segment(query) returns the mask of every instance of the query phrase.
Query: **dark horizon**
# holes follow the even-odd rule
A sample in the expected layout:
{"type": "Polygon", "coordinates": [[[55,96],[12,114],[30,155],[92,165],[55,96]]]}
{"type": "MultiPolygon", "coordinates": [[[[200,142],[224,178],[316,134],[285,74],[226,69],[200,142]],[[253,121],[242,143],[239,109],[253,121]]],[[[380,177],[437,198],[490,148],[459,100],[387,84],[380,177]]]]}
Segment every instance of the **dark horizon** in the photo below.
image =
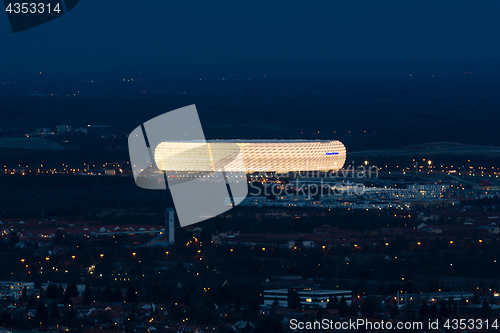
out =
{"type": "Polygon", "coordinates": [[[335,60],[313,61],[261,61],[231,62],[212,64],[155,65],[135,65],[111,66],[97,70],[86,70],[79,68],[64,70],[43,71],[35,70],[18,70],[12,69],[3,71],[1,75],[4,80],[17,79],[24,75],[33,76],[43,79],[54,77],[80,79],[85,79],[90,77],[111,78],[115,76],[140,75],[190,80],[194,79],[205,78],[200,76],[207,75],[211,78],[229,76],[279,76],[302,77],[300,76],[343,78],[376,77],[382,78],[387,77],[393,78],[410,76],[455,76],[472,74],[478,76],[493,76],[500,75],[500,57],[495,59],[451,60],[428,60],[416,59],[384,61],[380,60],[335,60]]]}

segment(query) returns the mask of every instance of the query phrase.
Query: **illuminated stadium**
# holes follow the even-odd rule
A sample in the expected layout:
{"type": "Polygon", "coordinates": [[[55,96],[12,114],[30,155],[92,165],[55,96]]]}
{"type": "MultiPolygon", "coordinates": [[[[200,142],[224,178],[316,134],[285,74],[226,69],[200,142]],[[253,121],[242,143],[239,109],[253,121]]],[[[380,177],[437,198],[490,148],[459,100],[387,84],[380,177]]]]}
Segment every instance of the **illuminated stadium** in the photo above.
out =
{"type": "Polygon", "coordinates": [[[214,140],[210,141],[192,141],[160,142],[154,152],[154,157],[157,168],[164,171],[209,172],[217,170],[223,170],[229,172],[244,172],[248,173],[263,172],[275,172],[280,173],[306,171],[328,171],[341,169],[346,159],[346,151],[344,145],[339,141],[316,140],[312,141],[302,140],[214,140]]]}

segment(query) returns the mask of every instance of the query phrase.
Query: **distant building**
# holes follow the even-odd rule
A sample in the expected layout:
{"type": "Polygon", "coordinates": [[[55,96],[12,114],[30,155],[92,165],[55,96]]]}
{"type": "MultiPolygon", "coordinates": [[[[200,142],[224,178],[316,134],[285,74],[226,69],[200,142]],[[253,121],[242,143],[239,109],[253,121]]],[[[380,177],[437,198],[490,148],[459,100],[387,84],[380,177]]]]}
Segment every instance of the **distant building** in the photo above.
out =
{"type": "Polygon", "coordinates": [[[461,291],[454,291],[450,292],[439,292],[417,293],[399,294],[400,301],[405,301],[405,296],[409,302],[415,299],[419,299],[422,301],[432,302],[436,302],[442,300],[447,300],[451,298],[455,301],[465,300],[469,300],[473,298],[474,294],[469,292],[461,291]]]}
{"type": "Polygon", "coordinates": [[[318,140],[209,140],[207,141],[177,141],[161,142],[156,147],[154,153],[155,162],[158,168],[163,171],[192,171],[203,172],[217,170],[223,165],[225,172],[243,172],[250,173],[265,172],[286,173],[296,171],[340,170],[344,165],[346,157],[346,151],[344,146],[340,141],[318,140]],[[172,159],[173,154],[177,157],[172,159]]]}
{"type": "Polygon", "coordinates": [[[309,195],[283,195],[279,196],[276,196],[276,201],[291,201],[295,202],[300,201],[308,201],[312,199],[313,198],[309,195]]]}
{"type": "Polygon", "coordinates": [[[26,291],[27,295],[32,295],[35,291],[34,282],[10,281],[0,281],[0,299],[13,298],[11,299],[17,300],[21,298],[23,290],[26,286],[26,291]]]}
{"type": "Polygon", "coordinates": [[[417,197],[438,198],[443,198],[444,196],[445,191],[451,186],[447,185],[443,185],[429,184],[420,185],[414,184],[416,185],[410,185],[408,186],[408,190],[417,194],[417,197]]]}
{"type": "Polygon", "coordinates": [[[293,306],[293,302],[299,302],[301,308],[308,307],[319,308],[326,308],[330,298],[334,296],[338,298],[345,297],[347,304],[350,304],[352,300],[352,290],[314,289],[311,287],[303,287],[299,288],[277,289],[264,290],[264,302],[263,306],[272,306],[276,300],[278,305],[278,306],[287,308],[293,306]]]}
{"type": "Polygon", "coordinates": [[[233,238],[241,236],[239,231],[235,232],[230,231],[226,231],[224,232],[220,232],[212,233],[211,237],[211,241],[217,244],[218,244],[220,239],[227,238],[233,238]]]}
{"type": "Polygon", "coordinates": [[[39,136],[43,137],[48,135],[52,135],[54,134],[51,130],[50,128],[36,128],[35,132],[30,133],[30,136],[39,136]]]}
{"type": "Polygon", "coordinates": [[[71,130],[71,126],[67,125],[58,125],[57,128],[57,132],[58,134],[69,133],[71,130]]]}
{"type": "Polygon", "coordinates": [[[74,132],[78,133],[78,132],[86,134],[88,133],[88,129],[84,127],[78,127],[80,128],[76,128],[75,127],[74,132]]]}
{"type": "MultiPolygon", "coordinates": [[[[260,207],[264,206],[267,202],[271,202],[273,201],[266,198],[268,197],[262,196],[248,196],[243,199],[237,197],[233,198],[235,202],[237,201],[241,201],[239,205],[242,206],[251,206],[260,207]]],[[[231,205],[232,204],[230,198],[226,198],[225,204],[227,205],[231,205]]]]}

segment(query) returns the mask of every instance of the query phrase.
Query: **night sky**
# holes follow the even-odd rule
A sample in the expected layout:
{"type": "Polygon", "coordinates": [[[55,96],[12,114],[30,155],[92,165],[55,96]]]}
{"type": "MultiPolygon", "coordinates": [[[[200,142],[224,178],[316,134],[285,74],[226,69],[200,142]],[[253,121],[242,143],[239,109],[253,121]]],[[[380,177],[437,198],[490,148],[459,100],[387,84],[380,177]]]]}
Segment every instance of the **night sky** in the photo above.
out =
{"type": "Polygon", "coordinates": [[[2,43],[0,71],[69,71],[110,69],[119,66],[163,66],[183,64],[212,64],[263,61],[374,60],[405,60],[409,59],[442,60],[497,59],[500,52],[498,16],[500,12],[500,1],[293,1],[192,1],[154,0],[135,1],[127,0],[82,0],[76,8],[60,18],[35,28],[14,34],[10,30],[6,13],[0,14],[0,39],[2,43]]]}

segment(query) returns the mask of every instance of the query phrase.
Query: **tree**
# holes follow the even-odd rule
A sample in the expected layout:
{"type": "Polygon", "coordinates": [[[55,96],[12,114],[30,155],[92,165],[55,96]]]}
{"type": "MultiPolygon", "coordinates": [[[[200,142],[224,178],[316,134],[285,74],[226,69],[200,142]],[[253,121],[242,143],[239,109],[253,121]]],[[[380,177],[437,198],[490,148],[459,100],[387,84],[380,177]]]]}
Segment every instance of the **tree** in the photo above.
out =
{"type": "Polygon", "coordinates": [[[491,313],[492,311],[491,307],[487,301],[484,301],[482,306],[481,309],[481,316],[483,319],[487,319],[491,317],[491,313]]]}
{"type": "Polygon", "coordinates": [[[360,282],[355,285],[352,291],[353,295],[363,295],[367,293],[367,289],[365,285],[365,284],[360,282]]]}
{"type": "Polygon", "coordinates": [[[112,300],[114,302],[123,302],[123,298],[122,293],[119,288],[115,288],[113,293],[112,300]]]}
{"type": "Polygon", "coordinates": [[[429,312],[429,316],[433,318],[438,318],[439,314],[437,306],[438,305],[434,302],[430,307],[429,312]]]}
{"type": "Polygon", "coordinates": [[[62,245],[63,243],[63,237],[60,231],[60,229],[57,229],[53,242],[54,247],[55,246],[62,245]]]}
{"type": "Polygon", "coordinates": [[[83,296],[83,304],[88,305],[90,305],[92,303],[93,299],[92,292],[89,286],[86,286],[85,289],[83,296]]]}
{"type": "Polygon", "coordinates": [[[260,309],[260,303],[258,298],[254,297],[252,298],[250,298],[247,303],[247,306],[253,314],[257,313],[260,309]]]}
{"type": "Polygon", "coordinates": [[[415,291],[413,286],[410,281],[407,281],[404,287],[404,288],[407,292],[412,293],[415,291]]]}
{"type": "Polygon", "coordinates": [[[361,306],[361,313],[362,317],[372,317],[374,314],[374,309],[372,301],[368,298],[365,298],[362,303],[361,306]]]}
{"type": "Polygon", "coordinates": [[[320,307],[317,312],[316,319],[319,322],[321,322],[323,318],[323,309],[320,307]]]}
{"type": "Polygon", "coordinates": [[[448,308],[450,313],[456,313],[456,303],[454,299],[450,296],[447,301],[448,308]]]}
{"type": "Polygon", "coordinates": [[[30,298],[30,299],[27,306],[28,309],[36,309],[37,305],[37,302],[33,294],[30,298]]]}
{"type": "Polygon", "coordinates": [[[344,296],[342,296],[339,303],[339,316],[344,318],[348,311],[348,306],[346,300],[344,296]]]}
{"type": "Polygon", "coordinates": [[[68,285],[66,292],[69,296],[70,297],[78,297],[79,295],[78,289],[76,285],[73,283],[68,285]]]}
{"type": "Polygon", "coordinates": [[[425,301],[421,303],[423,304],[422,305],[420,309],[420,313],[422,316],[427,317],[429,314],[429,308],[425,301]]]}
{"type": "Polygon", "coordinates": [[[127,302],[136,303],[138,300],[137,293],[134,289],[132,285],[129,285],[128,290],[127,288],[126,300],[127,302]]]}
{"type": "Polygon", "coordinates": [[[445,301],[443,300],[440,302],[439,317],[449,317],[449,313],[447,305],[445,301]]]}
{"type": "Polygon", "coordinates": [[[390,313],[391,318],[397,318],[399,315],[399,307],[398,309],[397,305],[393,305],[391,308],[390,313]]]}
{"type": "Polygon", "coordinates": [[[76,285],[72,283],[68,285],[64,294],[64,304],[67,304],[69,301],[71,297],[78,297],[78,290],[76,285]]]}
{"type": "Polygon", "coordinates": [[[57,291],[58,299],[62,302],[64,302],[64,293],[65,293],[63,288],[61,284],[60,283],[57,289],[57,291]]]}
{"type": "Polygon", "coordinates": [[[75,309],[73,308],[75,307],[70,304],[68,304],[68,305],[65,312],[67,318],[72,319],[70,318],[75,318],[77,314],[75,309]]]}
{"type": "Polygon", "coordinates": [[[12,325],[13,324],[12,319],[9,313],[8,314],[6,310],[4,310],[0,319],[0,326],[2,326],[6,328],[10,328],[12,325]]]}
{"type": "Polygon", "coordinates": [[[59,310],[57,302],[53,302],[51,313],[51,317],[54,318],[59,318],[60,316],[59,310]]]}
{"type": "Polygon", "coordinates": [[[157,304],[161,302],[163,298],[163,291],[159,283],[155,282],[157,283],[154,283],[152,288],[151,297],[152,301],[157,304]]]}
{"type": "Polygon", "coordinates": [[[329,298],[327,306],[328,309],[335,309],[338,303],[338,300],[336,296],[334,295],[333,295],[329,298]]]}
{"type": "Polygon", "coordinates": [[[351,302],[350,306],[348,308],[348,314],[352,316],[357,316],[358,314],[358,308],[354,302],[351,302]]]}
{"type": "Polygon", "coordinates": [[[385,285],[380,285],[377,290],[377,295],[384,295],[386,294],[386,290],[384,286],[385,285]]]}
{"type": "Polygon", "coordinates": [[[393,283],[392,283],[388,286],[387,290],[387,294],[396,294],[398,290],[398,287],[393,283]]]}
{"type": "Polygon", "coordinates": [[[37,321],[45,322],[48,317],[48,312],[47,308],[45,304],[42,300],[40,300],[37,305],[35,318],[36,318],[37,321]]]}
{"type": "Polygon", "coordinates": [[[291,299],[291,301],[289,305],[289,307],[293,309],[300,310],[301,308],[301,303],[300,296],[296,291],[292,291],[291,299]]]}
{"type": "Polygon", "coordinates": [[[47,288],[45,294],[45,298],[48,299],[58,299],[58,289],[56,285],[52,284],[49,284],[47,288]]]}
{"type": "Polygon", "coordinates": [[[106,324],[110,322],[110,318],[109,320],[107,313],[104,311],[100,313],[98,317],[98,322],[102,324],[106,324]]]}
{"type": "Polygon", "coordinates": [[[271,310],[274,312],[276,312],[277,308],[278,310],[279,304],[278,300],[276,297],[271,306],[271,310]]]}
{"type": "Polygon", "coordinates": [[[13,232],[10,237],[9,242],[9,247],[11,247],[11,248],[15,246],[19,241],[19,236],[17,232],[13,232]]]}
{"type": "Polygon", "coordinates": [[[135,303],[133,303],[130,311],[129,316],[130,321],[135,321],[136,317],[137,313],[136,315],[136,307],[135,303]]]}
{"type": "Polygon", "coordinates": [[[24,286],[22,292],[21,300],[24,302],[27,301],[27,288],[28,287],[24,286]]]}
{"type": "Polygon", "coordinates": [[[106,285],[105,289],[104,289],[103,294],[104,300],[107,302],[112,302],[113,292],[109,285],[106,285]]]}
{"type": "Polygon", "coordinates": [[[96,299],[94,300],[99,301],[104,301],[103,297],[103,293],[101,288],[100,287],[96,290],[95,295],[96,295],[95,297],[96,299]]]}

